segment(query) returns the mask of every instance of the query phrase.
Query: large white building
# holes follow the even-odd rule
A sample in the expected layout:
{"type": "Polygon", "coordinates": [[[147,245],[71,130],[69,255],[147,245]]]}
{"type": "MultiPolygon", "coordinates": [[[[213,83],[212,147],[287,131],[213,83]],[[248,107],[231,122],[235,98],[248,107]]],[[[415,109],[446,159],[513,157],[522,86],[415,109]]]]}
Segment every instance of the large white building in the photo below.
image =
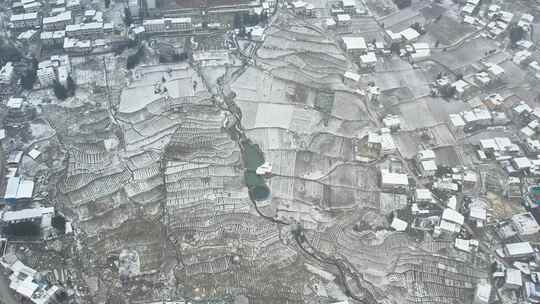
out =
{"type": "Polygon", "coordinates": [[[62,31],[47,31],[41,32],[40,36],[40,40],[41,40],[43,46],[48,47],[55,47],[62,46],[64,41],[65,35],[66,35],[65,30],[60,30],[62,31]]]}
{"type": "Polygon", "coordinates": [[[52,219],[54,216],[54,207],[41,207],[39,208],[24,209],[13,211],[7,211],[2,214],[1,219],[3,222],[8,223],[33,222],[39,220],[41,221],[41,227],[45,229],[52,227],[52,219]]]}
{"type": "Polygon", "coordinates": [[[66,37],[84,37],[89,36],[96,37],[104,34],[104,24],[99,22],[93,22],[91,23],[71,24],[66,26],[66,37]]]}
{"type": "Polygon", "coordinates": [[[347,53],[354,58],[358,58],[367,51],[367,45],[364,38],[362,37],[343,37],[342,39],[344,48],[347,53]]]}
{"type": "Polygon", "coordinates": [[[66,11],[61,13],[54,16],[46,17],[43,18],[43,30],[48,31],[62,30],[66,28],[67,25],[72,23],[73,21],[72,15],[71,11],[66,11]]]}
{"type": "Polygon", "coordinates": [[[23,8],[25,12],[25,13],[29,13],[36,12],[40,11],[42,7],[42,3],[37,1],[30,1],[32,2],[23,3],[23,8]]]}
{"type": "Polygon", "coordinates": [[[174,32],[188,31],[192,30],[192,25],[191,18],[163,18],[161,19],[154,19],[144,20],[143,23],[144,28],[147,33],[174,32]]]}
{"type": "Polygon", "coordinates": [[[508,268],[506,269],[505,278],[505,282],[504,287],[510,289],[517,289],[521,288],[523,283],[522,279],[522,275],[520,270],[513,268],[508,268]]]}
{"type": "Polygon", "coordinates": [[[407,175],[405,174],[389,172],[388,170],[381,170],[381,187],[387,189],[407,188],[409,184],[407,175]]]}
{"type": "Polygon", "coordinates": [[[492,288],[491,284],[490,284],[486,282],[482,282],[477,285],[477,286],[475,290],[474,301],[473,299],[473,304],[488,304],[491,296],[492,288]]]}
{"type": "Polygon", "coordinates": [[[12,28],[17,29],[22,29],[36,27],[40,25],[41,24],[41,20],[38,12],[31,12],[33,13],[15,14],[10,17],[10,21],[12,28]]]}
{"type": "Polygon", "coordinates": [[[44,60],[38,64],[37,76],[42,87],[46,87],[52,85],[56,79],[62,84],[66,85],[67,81],[67,77],[69,76],[71,69],[70,59],[68,55],[55,55],[51,56],[49,60],[44,60]]]}
{"type": "Polygon", "coordinates": [[[89,40],[78,40],[80,39],[65,37],[63,47],[66,52],[71,53],[83,53],[88,52],[92,50],[92,42],[89,40]]]}
{"type": "Polygon", "coordinates": [[[517,243],[511,243],[505,244],[504,249],[504,253],[507,257],[514,258],[521,258],[530,256],[534,255],[535,252],[533,248],[529,242],[519,242],[517,243]]]}
{"type": "Polygon", "coordinates": [[[80,0],[65,0],[65,6],[67,10],[72,10],[70,11],[76,12],[82,10],[82,6],[81,5],[80,0]]]}
{"type": "Polygon", "coordinates": [[[17,203],[19,201],[28,200],[32,198],[33,194],[34,186],[34,182],[30,180],[24,180],[20,177],[12,177],[8,179],[6,189],[4,196],[5,201],[11,204],[17,203]]]}

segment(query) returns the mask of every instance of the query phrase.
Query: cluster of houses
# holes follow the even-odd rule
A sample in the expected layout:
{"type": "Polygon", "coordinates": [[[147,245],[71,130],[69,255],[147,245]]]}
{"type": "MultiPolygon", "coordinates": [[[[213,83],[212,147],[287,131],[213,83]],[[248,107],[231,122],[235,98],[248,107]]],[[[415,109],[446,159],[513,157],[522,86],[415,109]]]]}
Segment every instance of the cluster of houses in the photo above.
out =
{"type": "Polygon", "coordinates": [[[21,262],[15,255],[6,255],[1,257],[0,258],[0,264],[10,273],[9,280],[9,287],[15,291],[26,299],[35,304],[43,304],[56,303],[56,300],[61,296],[62,288],[56,285],[50,284],[45,275],[42,274],[21,262]]]}
{"type": "MultiPolygon", "coordinates": [[[[8,153],[5,162],[5,189],[2,202],[3,208],[0,212],[0,226],[4,232],[22,229],[19,225],[25,225],[30,224],[38,229],[40,236],[46,239],[54,234],[53,221],[56,210],[52,207],[35,207],[35,184],[32,178],[28,178],[21,174],[21,167],[24,156],[34,160],[40,158],[41,152],[35,148],[26,152],[19,150],[14,150],[8,153]]],[[[25,265],[12,254],[6,254],[8,239],[0,237],[0,263],[9,274],[9,287],[17,293],[32,303],[39,304],[53,303],[62,289],[58,286],[52,285],[40,274],[35,270],[25,265]]],[[[22,110],[25,102],[23,98],[11,97],[7,102],[8,111],[13,115],[22,110]]],[[[0,130],[2,140],[7,137],[4,129],[0,130]]]]}
{"type": "MultiPolygon", "coordinates": [[[[13,227],[22,224],[30,223],[39,229],[40,235],[45,236],[51,233],[53,229],[53,219],[55,215],[55,209],[52,207],[31,207],[34,195],[34,181],[18,174],[24,153],[23,151],[12,151],[8,156],[6,162],[7,166],[6,185],[3,200],[5,206],[0,213],[0,227],[6,228],[13,227]]],[[[9,280],[10,282],[9,287],[23,297],[36,304],[44,304],[53,303],[61,289],[59,286],[52,285],[41,275],[35,270],[25,265],[12,254],[6,254],[7,242],[9,240],[1,238],[0,243],[0,264],[10,273],[9,280]]],[[[17,108],[22,106],[22,100],[9,99],[8,105],[17,108]]],[[[33,149],[27,153],[30,158],[35,159],[40,156],[40,151],[33,149]]]]}
{"type": "Polygon", "coordinates": [[[127,38],[119,35],[114,35],[114,23],[104,22],[103,13],[95,10],[84,10],[79,0],[59,0],[49,3],[50,9],[47,13],[42,9],[34,10],[33,8],[41,5],[40,1],[23,0],[22,2],[34,3],[29,10],[27,5],[19,6],[17,2],[11,8],[12,14],[9,20],[9,27],[21,43],[28,45],[38,41],[47,49],[63,48],[67,53],[88,53],[95,49],[99,50],[108,49],[112,50],[128,43],[127,38]]]}
{"type": "Polygon", "coordinates": [[[494,39],[500,38],[510,27],[513,22],[518,26],[522,27],[525,32],[530,32],[532,24],[534,20],[534,16],[527,13],[522,14],[519,19],[515,18],[515,14],[509,11],[502,10],[501,6],[497,4],[490,4],[485,10],[480,12],[480,0],[465,0],[461,9],[460,14],[462,17],[463,23],[471,25],[480,28],[484,28],[488,31],[485,36],[494,39]]]}
{"type": "Polygon", "coordinates": [[[488,61],[481,61],[477,67],[477,72],[454,81],[451,81],[448,76],[444,76],[435,80],[432,84],[432,92],[443,96],[466,100],[470,98],[483,89],[487,89],[496,87],[504,82],[506,78],[505,69],[499,65],[488,61]],[[447,96],[445,96],[444,92],[452,92],[447,96]]]}
{"type": "MultiPolygon", "coordinates": [[[[355,36],[341,36],[341,45],[346,52],[359,66],[362,71],[371,71],[376,65],[380,56],[391,56],[392,52],[392,48],[396,47],[399,51],[400,57],[408,59],[412,63],[427,59],[431,56],[431,49],[428,43],[422,42],[416,42],[421,35],[418,31],[410,27],[396,34],[390,30],[385,31],[384,41],[374,41],[368,42],[363,37],[355,36]]],[[[340,24],[338,19],[337,25],[340,24]]],[[[327,25],[330,23],[327,20],[327,25]]]]}
{"type": "MultiPolygon", "coordinates": [[[[483,228],[490,219],[490,210],[486,201],[482,198],[466,197],[460,199],[462,190],[473,187],[479,182],[477,172],[467,169],[453,168],[451,173],[436,177],[431,169],[436,167],[435,154],[430,150],[424,150],[419,152],[415,160],[417,167],[425,169],[418,172],[419,177],[431,179],[431,187],[413,186],[410,177],[404,173],[383,168],[380,171],[381,200],[391,200],[391,202],[380,202],[386,207],[400,209],[410,206],[410,215],[401,218],[394,212],[390,226],[393,230],[405,232],[411,229],[423,231],[431,231],[433,237],[438,238],[452,239],[456,252],[473,253],[479,250],[482,241],[469,237],[465,226],[483,228]]],[[[493,300],[494,285],[499,286],[512,293],[533,303],[537,303],[540,299],[540,255],[534,241],[540,231],[540,227],[530,211],[513,215],[512,217],[496,224],[495,231],[499,238],[503,241],[496,251],[499,260],[496,264],[496,271],[492,274],[493,280],[481,282],[476,286],[473,303],[489,304],[493,300]]],[[[531,195],[532,199],[540,200],[540,195],[531,195]]],[[[496,139],[503,144],[508,140],[496,139]]]]}

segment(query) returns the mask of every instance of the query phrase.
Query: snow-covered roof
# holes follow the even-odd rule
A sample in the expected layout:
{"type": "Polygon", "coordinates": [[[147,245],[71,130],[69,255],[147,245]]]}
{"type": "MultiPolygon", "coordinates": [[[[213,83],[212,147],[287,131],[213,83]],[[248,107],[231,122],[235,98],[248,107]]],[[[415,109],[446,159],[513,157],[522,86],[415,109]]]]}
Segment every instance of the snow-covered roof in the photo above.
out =
{"type": "Polygon", "coordinates": [[[28,154],[31,158],[35,160],[35,159],[41,155],[41,152],[36,149],[32,149],[32,150],[28,152],[28,154]]]}
{"type": "Polygon", "coordinates": [[[455,240],[455,248],[466,252],[470,252],[471,250],[470,241],[468,240],[457,238],[455,240]]]}
{"type": "Polygon", "coordinates": [[[351,21],[351,18],[349,14],[338,14],[336,17],[338,22],[346,22],[351,21]]]}
{"type": "Polygon", "coordinates": [[[343,43],[344,43],[347,50],[353,50],[358,49],[362,50],[367,49],[367,45],[364,38],[362,37],[342,37],[343,43]]]}
{"type": "Polygon", "coordinates": [[[7,179],[7,184],[4,196],[4,199],[15,199],[17,196],[17,192],[21,178],[19,177],[11,177],[7,179]]]}
{"type": "Polygon", "coordinates": [[[520,235],[531,235],[536,233],[540,231],[540,227],[539,225],[531,214],[527,212],[528,213],[525,213],[513,215],[511,219],[513,227],[517,230],[520,235]]]}
{"type": "Polygon", "coordinates": [[[433,150],[429,149],[424,149],[426,150],[420,150],[418,153],[418,159],[423,160],[434,159],[436,156],[433,150]]]}
{"type": "Polygon", "coordinates": [[[417,39],[420,35],[415,29],[408,27],[410,28],[408,28],[404,30],[399,33],[405,40],[409,41],[413,41],[417,39]]]}
{"type": "Polygon", "coordinates": [[[534,249],[533,248],[529,242],[516,242],[518,243],[513,243],[505,244],[506,253],[510,256],[515,256],[532,254],[534,253],[534,249]]]}
{"type": "Polygon", "coordinates": [[[394,217],[393,221],[392,219],[391,227],[397,231],[405,231],[408,225],[408,223],[407,222],[396,217],[394,217]]]}
{"type": "Polygon", "coordinates": [[[534,16],[530,14],[526,13],[524,13],[523,15],[522,13],[521,20],[525,21],[529,23],[532,23],[534,20],[534,16]]]}
{"type": "Polygon", "coordinates": [[[374,52],[368,52],[367,54],[359,56],[362,63],[367,64],[372,64],[377,62],[377,58],[374,52]]]}
{"type": "Polygon", "coordinates": [[[22,106],[24,99],[22,98],[18,98],[12,97],[8,99],[7,106],[9,108],[16,109],[20,109],[22,106]]]}
{"type": "Polygon", "coordinates": [[[32,198],[34,186],[34,182],[30,180],[22,180],[19,185],[17,192],[17,199],[28,199],[32,198]]]}
{"type": "Polygon", "coordinates": [[[455,210],[449,208],[445,208],[442,215],[442,219],[447,221],[461,225],[463,225],[464,221],[464,216],[460,213],[455,210]]]}
{"type": "Polygon", "coordinates": [[[500,76],[504,74],[505,70],[500,66],[496,64],[490,63],[488,68],[488,72],[494,76],[500,76]]]}
{"type": "Polygon", "coordinates": [[[433,160],[425,160],[420,162],[421,166],[424,171],[435,171],[437,170],[437,166],[435,161],[433,160]]]}
{"type": "Polygon", "coordinates": [[[450,121],[453,127],[463,127],[466,125],[465,122],[459,114],[451,114],[449,115],[450,121]]]}
{"type": "Polygon", "coordinates": [[[479,220],[485,221],[487,218],[487,212],[485,208],[478,206],[474,206],[473,208],[472,206],[469,212],[469,216],[474,219],[479,220]]]}
{"type": "Polygon", "coordinates": [[[38,17],[38,13],[36,12],[31,12],[33,13],[16,14],[12,15],[10,19],[11,22],[20,21],[37,19],[38,17]]]}
{"type": "Polygon", "coordinates": [[[456,196],[451,196],[447,201],[446,203],[447,207],[452,209],[455,210],[457,209],[457,200],[456,196]]]}
{"type": "Polygon", "coordinates": [[[470,83],[469,83],[465,81],[460,79],[452,84],[453,88],[454,86],[458,92],[463,92],[466,88],[470,86],[470,83]]]}
{"type": "Polygon", "coordinates": [[[388,172],[387,170],[381,170],[381,180],[383,185],[409,186],[408,185],[408,178],[406,174],[388,172]]]}
{"type": "Polygon", "coordinates": [[[14,211],[5,211],[1,219],[6,222],[15,222],[40,218],[46,214],[54,214],[54,207],[41,207],[39,208],[25,209],[14,211]]]}
{"type": "Polygon", "coordinates": [[[65,11],[63,12],[58,14],[54,16],[46,17],[43,18],[43,23],[44,25],[58,22],[67,22],[72,20],[72,16],[71,11],[65,11]]]}
{"type": "Polygon", "coordinates": [[[526,157],[517,157],[512,160],[517,170],[527,169],[530,168],[532,165],[531,161],[526,157]]]}
{"type": "Polygon", "coordinates": [[[505,284],[508,284],[516,286],[521,286],[522,284],[522,275],[520,270],[513,268],[506,268],[505,284]]]}
{"type": "Polygon", "coordinates": [[[350,71],[346,71],[344,74],[344,77],[348,79],[350,79],[356,82],[358,82],[360,80],[361,76],[358,74],[350,71]]]}
{"type": "Polygon", "coordinates": [[[415,196],[417,201],[432,201],[433,197],[431,191],[428,189],[421,188],[417,188],[415,191],[415,196]]]}

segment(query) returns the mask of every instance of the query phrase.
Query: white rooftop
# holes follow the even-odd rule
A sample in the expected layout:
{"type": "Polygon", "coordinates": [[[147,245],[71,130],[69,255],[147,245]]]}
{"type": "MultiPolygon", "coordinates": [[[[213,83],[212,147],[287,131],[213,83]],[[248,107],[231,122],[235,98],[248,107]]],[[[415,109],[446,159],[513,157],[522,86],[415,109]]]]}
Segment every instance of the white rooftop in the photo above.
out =
{"type": "Polygon", "coordinates": [[[38,13],[36,12],[31,12],[33,13],[18,14],[12,15],[10,19],[11,22],[20,21],[37,19],[38,17],[38,13]]]}
{"type": "Polygon", "coordinates": [[[362,50],[367,49],[367,45],[363,37],[343,37],[342,39],[344,43],[347,50],[355,50],[357,49],[362,50]]]}
{"type": "Polygon", "coordinates": [[[344,77],[348,79],[350,79],[356,82],[358,82],[360,80],[361,76],[358,74],[350,71],[346,71],[344,74],[344,77]]]}
{"type": "Polygon", "coordinates": [[[17,192],[21,178],[19,177],[11,177],[7,179],[6,191],[5,189],[4,199],[16,199],[17,197],[17,192]]]}
{"type": "Polygon", "coordinates": [[[505,70],[500,66],[496,64],[490,63],[489,62],[488,72],[495,76],[500,76],[504,74],[505,70]]]}
{"type": "Polygon", "coordinates": [[[456,210],[457,208],[457,200],[456,195],[455,197],[454,195],[450,197],[446,203],[447,206],[452,209],[456,210]]]}
{"type": "Polygon", "coordinates": [[[513,162],[516,168],[516,169],[520,170],[523,169],[527,169],[531,167],[532,165],[531,161],[526,157],[518,157],[513,159],[513,162]]]}
{"type": "Polygon", "coordinates": [[[450,114],[449,117],[450,117],[450,121],[453,127],[463,127],[466,125],[465,122],[459,114],[450,114]]]}
{"type": "Polygon", "coordinates": [[[338,22],[347,22],[351,20],[351,19],[350,15],[346,14],[338,14],[336,17],[338,22]]]}
{"type": "Polygon", "coordinates": [[[482,282],[477,285],[475,292],[475,301],[479,302],[480,303],[489,303],[490,298],[492,289],[492,285],[486,282],[482,282]]]}
{"type": "Polygon", "coordinates": [[[34,186],[34,182],[30,180],[24,180],[20,182],[17,192],[17,199],[28,199],[32,198],[34,186]]]}
{"type": "Polygon", "coordinates": [[[332,18],[326,18],[325,20],[326,26],[335,26],[336,24],[335,20],[332,18]]]}
{"type": "Polygon", "coordinates": [[[431,192],[429,189],[417,188],[415,191],[416,200],[419,201],[432,201],[433,197],[431,192]]]}
{"type": "Polygon", "coordinates": [[[433,150],[429,149],[424,149],[426,150],[420,150],[418,153],[418,159],[423,160],[434,159],[436,156],[433,150]]]}
{"type": "Polygon", "coordinates": [[[97,22],[93,22],[91,23],[71,24],[67,25],[66,28],[66,32],[80,31],[89,30],[95,30],[103,28],[103,23],[97,22]]]}
{"type": "Polygon", "coordinates": [[[522,275],[520,270],[513,268],[507,268],[506,270],[506,274],[505,283],[508,284],[516,286],[521,286],[522,284],[522,275]]]}
{"type": "Polygon", "coordinates": [[[25,209],[14,211],[8,211],[4,212],[2,216],[2,220],[6,222],[15,222],[19,221],[36,219],[41,217],[46,214],[50,214],[54,213],[54,207],[41,207],[39,208],[25,209]]]}
{"type": "Polygon", "coordinates": [[[391,224],[391,227],[397,231],[405,231],[408,225],[408,223],[407,222],[400,219],[396,217],[395,216],[391,224]]]}
{"type": "Polygon", "coordinates": [[[519,242],[517,243],[510,243],[505,245],[506,252],[511,256],[515,256],[532,254],[534,253],[534,249],[533,248],[529,242],[519,242]]]}
{"type": "Polygon", "coordinates": [[[381,176],[382,184],[385,185],[407,186],[408,186],[408,178],[406,174],[388,172],[387,170],[381,170],[381,176]]]}
{"type": "Polygon", "coordinates": [[[297,1],[293,1],[292,4],[294,8],[301,8],[306,6],[307,4],[306,2],[299,0],[297,1]]]}
{"type": "Polygon", "coordinates": [[[408,28],[404,30],[399,33],[405,40],[409,41],[413,41],[417,39],[420,35],[415,29],[408,27],[410,28],[408,28]]]}
{"type": "Polygon", "coordinates": [[[372,64],[377,62],[377,58],[374,52],[368,52],[367,54],[359,56],[362,63],[367,64],[372,64]]]}
{"type": "Polygon", "coordinates": [[[464,221],[464,216],[460,213],[455,210],[449,208],[445,208],[442,215],[442,219],[447,221],[461,225],[463,225],[464,221]]]}
{"type": "Polygon", "coordinates": [[[32,150],[28,152],[28,154],[31,158],[35,160],[36,158],[40,156],[41,152],[35,149],[32,149],[32,150]]]}
{"type": "Polygon", "coordinates": [[[8,100],[7,105],[7,107],[13,109],[20,109],[22,106],[24,99],[22,98],[18,98],[12,97],[8,100]]]}
{"type": "Polygon", "coordinates": [[[471,207],[469,214],[470,217],[477,220],[485,221],[487,218],[487,213],[486,209],[478,206],[474,206],[476,207],[471,207]]]}
{"type": "Polygon", "coordinates": [[[512,216],[511,220],[514,227],[518,232],[521,235],[531,235],[536,233],[540,231],[540,227],[532,215],[533,214],[527,213],[523,213],[521,214],[517,214],[512,216]]]}
{"type": "Polygon", "coordinates": [[[457,238],[455,240],[455,248],[466,252],[470,252],[471,250],[470,241],[468,240],[457,238]]]}
{"type": "Polygon", "coordinates": [[[43,18],[43,22],[44,26],[46,24],[60,22],[66,21],[65,22],[72,20],[72,16],[71,11],[66,11],[61,13],[60,13],[55,16],[47,17],[45,17],[43,18]]]}
{"type": "Polygon", "coordinates": [[[421,161],[421,166],[424,171],[435,171],[437,170],[437,166],[435,161],[433,160],[423,160],[425,161],[421,161]]]}
{"type": "Polygon", "coordinates": [[[143,21],[143,26],[146,25],[159,25],[164,24],[169,22],[172,23],[191,23],[192,19],[188,17],[183,17],[185,18],[169,18],[151,19],[147,19],[143,21]]]}

